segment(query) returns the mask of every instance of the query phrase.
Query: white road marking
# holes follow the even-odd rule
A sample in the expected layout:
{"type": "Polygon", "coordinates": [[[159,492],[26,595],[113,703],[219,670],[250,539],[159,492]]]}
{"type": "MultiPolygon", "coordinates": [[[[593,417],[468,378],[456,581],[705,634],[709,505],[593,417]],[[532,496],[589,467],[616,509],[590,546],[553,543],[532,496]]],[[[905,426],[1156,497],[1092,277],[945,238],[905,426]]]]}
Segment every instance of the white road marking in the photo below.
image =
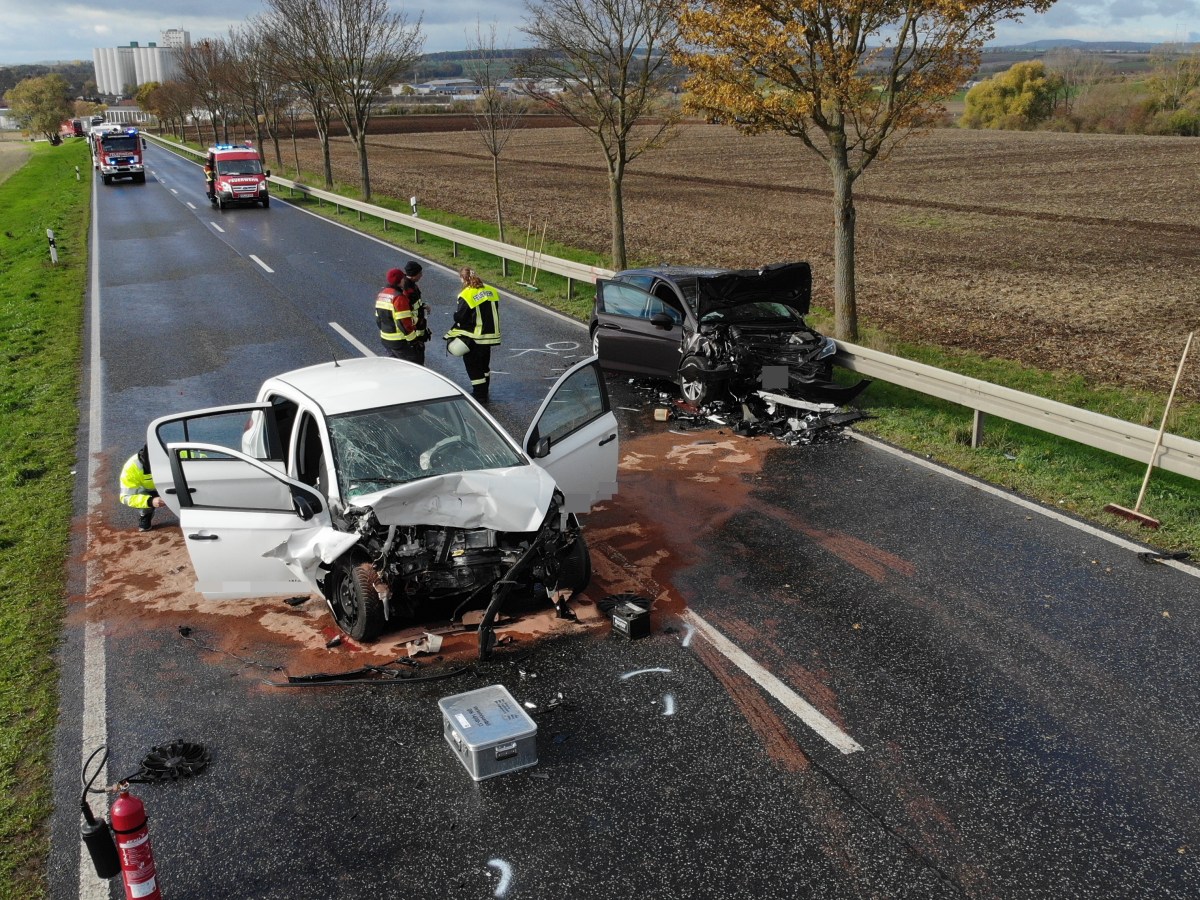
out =
{"type": "Polygon", "coordinates": [[[365,356],[376,356],[377,354],[365,346],[352,335],[336,322],[330,322],[328,325],[365,356]]]}
{"type": "Polygon", "coordinates": [[[663,707],[663,711],[662,715],[667,716],[673,716],[675,713],[675,699],[673,695],[668,693],[663,695],[662,701],[663,707]]]}
{"type": "Polygon", "coordinates": [[[512,870],[510,865],[505,861],[497,858],[488,861],[487,866],[494,868],[500,873],[500,880],[494,892],[494,897],[499,898],[505,897],[511,885],[512,879],[512,870]]]}
{"type": "Polygon", "coordinates": [[[680,645],[685,648],[690,647],[694,635],[696,630],[694,625],[690,623],[684,622],[685,635],[680,645]]]}
{"type": "Polygon", "coordinates": [[[684,620],[691,623],[715,648],[821,737],[844,754],[862,751],[862,747],[834,723],[771,673],[756,662],[693,610],[688,609],[681,614],[684,620]]]}
{"type": "MultiPolygon", "coordinates": [[[[912,462],[918,465],[1002,499],[1125,549],[1140,553],[1154,549],[1109,533],[1089,524],[1085,523],[976,479],[945,468],[939,464],[887,445],[866,436],[849,431],[850,436],[861,442],[912,462]]],[[[1160,560],[1159,564],[1166,565],[1194,577],[1200,577],[1200,569],[1172,560],[1160,560]]]]}
{"type": "Polygon", "coordinates": [[[219,232],[224,233],[224,229],[222,228],[214,222],[210,222],[210,224],[213,228],[219,232]]]}
{"type": "Polygon", "coordinates": [[[170,192],[174,194],[178,195],[178,191],[177,190],[173,188],[169,188],[170,192]]]}
{"type": "Polygon", "coordinates": [[[187,206],[194,211],[197,207],[189,201],[185,201],[187,206]]]}
{"type": "MultiPolygon", "coordinates": [[[[98,192],[94,181],[92,202],[90,363],[88,440],[86,541],[88,548],[94,543],[93,525],[101,500],[97,477],[98,462],[103,446],[102,356],[100,350],[100,302],[98,192]]],[[[107,742],[106,713],[106,653],[103,623],[89,620],[84,627],[83,643],[81,739],[81,767],[93,750],[107,742]]],[[[80,843],[79,876],[79,900],[109,900],[109,885],[97,877],[80,843]]],[[[91,804],[96,816],[106,816],[108,809],[107,795],[92,795],[91,804]]],[[[85,592],[89,592],[96,581],[96,562],[88,560],[85,570],[85,592]]],[[[100,767],[96,783],[107,784],[107,765],[100,767]]]]}
{"type": "Polygon", "coordinates": [[[258,257],[252,254],[248,257],[255,262],[268,273],[274,273],[274,270],[270,267],[258,257]]]}

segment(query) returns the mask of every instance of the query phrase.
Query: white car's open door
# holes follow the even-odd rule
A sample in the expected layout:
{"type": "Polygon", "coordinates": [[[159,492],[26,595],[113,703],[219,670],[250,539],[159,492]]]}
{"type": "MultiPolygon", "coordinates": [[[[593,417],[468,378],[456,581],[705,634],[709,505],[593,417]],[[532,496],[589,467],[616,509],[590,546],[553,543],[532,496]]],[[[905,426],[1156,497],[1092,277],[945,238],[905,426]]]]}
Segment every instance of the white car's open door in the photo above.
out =
{"type": "MultiPolygon", "coordinates": [[[[280,472],[285,471],[285,451],[280,440],[271,403],[254,403],[204,409],[162,417],[153,421],[147,428],[147,448],[155,487],[168,507],[178,516],[181,504],[167,452],[167,444],[185,442],[204,443],[241,451],[257,459],[267,461],[280,472]]],[[[210,489],[235,496],[239,488],[236,479],[247,472],[242,465],[229,465],[229,456],[219,451],[202,456],[184,458],[182,462],[193,498],[204,501],[206,505],[218,505],[208,497],[210,489]]]]}
{"type": "Polygon", "coordinates": [[[596,502],[611,498],[615,494],[619,447],[616,416],[612,411],[603,375],[597,358],[593,356],[575,365],[562,375],[541,405],[525,437],[524,446],[527,453],[552,475],[565,496],[567,513],[587,513],[596,502]]]}
{"type": "Polygon", "coordinates": [[[317,591],[318,564],[332,561],[357,541],[357,536],[333,530],[325,499],[311,487],[286,477],[269,463],[216,444],[179,442],[166,447],[167,464],[177,491],[180,525],[197,579],[196,589],[209,599],[296,595],[317,591]],[[190,473],[202,471],[205,488],[192,490],[190,473]]]}

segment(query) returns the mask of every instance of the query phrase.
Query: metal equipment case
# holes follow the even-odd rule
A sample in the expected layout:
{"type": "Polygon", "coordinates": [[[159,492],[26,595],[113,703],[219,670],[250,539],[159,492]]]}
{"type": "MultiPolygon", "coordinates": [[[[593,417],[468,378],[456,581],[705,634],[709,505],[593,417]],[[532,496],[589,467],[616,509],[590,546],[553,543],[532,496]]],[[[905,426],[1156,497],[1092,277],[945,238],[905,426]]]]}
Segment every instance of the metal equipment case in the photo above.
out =
{"type": "Polygon", "coordinates": [[[443,730],[446,741],[474,780],[478,781],[537,765],[536,738],[536,724],[502,685],[494,685],[441,699],[438,704],[443,716],[443,730]]]}

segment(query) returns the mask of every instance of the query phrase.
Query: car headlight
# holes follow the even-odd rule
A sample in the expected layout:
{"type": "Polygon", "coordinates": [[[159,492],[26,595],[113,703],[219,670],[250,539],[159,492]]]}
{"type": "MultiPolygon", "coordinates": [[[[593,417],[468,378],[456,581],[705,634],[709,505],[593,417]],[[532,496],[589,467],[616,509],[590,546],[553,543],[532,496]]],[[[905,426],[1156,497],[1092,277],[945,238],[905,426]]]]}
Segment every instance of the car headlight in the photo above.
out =
{"type": "Polygon", "coordinates": [[[837,346],[835,341],[829,337],[823,337],[821,345],[816,354],[815,359],[819,360],[827,358],[837,353],[837,346]]]}

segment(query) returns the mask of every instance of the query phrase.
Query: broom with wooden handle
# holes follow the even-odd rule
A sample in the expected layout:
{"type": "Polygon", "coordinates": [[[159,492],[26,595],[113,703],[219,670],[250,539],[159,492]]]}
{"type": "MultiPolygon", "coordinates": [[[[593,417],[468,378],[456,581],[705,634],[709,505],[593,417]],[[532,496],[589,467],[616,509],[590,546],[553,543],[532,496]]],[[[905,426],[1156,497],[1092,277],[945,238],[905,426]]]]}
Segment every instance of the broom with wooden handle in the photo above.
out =
{"type": "Polygon", "coordinates": [[[1171,406],[1185,363],[1194,334],[1194,330],[1189,335],[1170,391],[1160,427],[1151,453],[1148,467],[1134,508],[1130,509],[1114,504],[1109,504],[1104,507],[1105,511],[1128,519],[1153,529],[1157,529],[1161,525],[1161,521],[1140,512],[1140,508],[1144,499],[1165,430],[1171,406]]]}

